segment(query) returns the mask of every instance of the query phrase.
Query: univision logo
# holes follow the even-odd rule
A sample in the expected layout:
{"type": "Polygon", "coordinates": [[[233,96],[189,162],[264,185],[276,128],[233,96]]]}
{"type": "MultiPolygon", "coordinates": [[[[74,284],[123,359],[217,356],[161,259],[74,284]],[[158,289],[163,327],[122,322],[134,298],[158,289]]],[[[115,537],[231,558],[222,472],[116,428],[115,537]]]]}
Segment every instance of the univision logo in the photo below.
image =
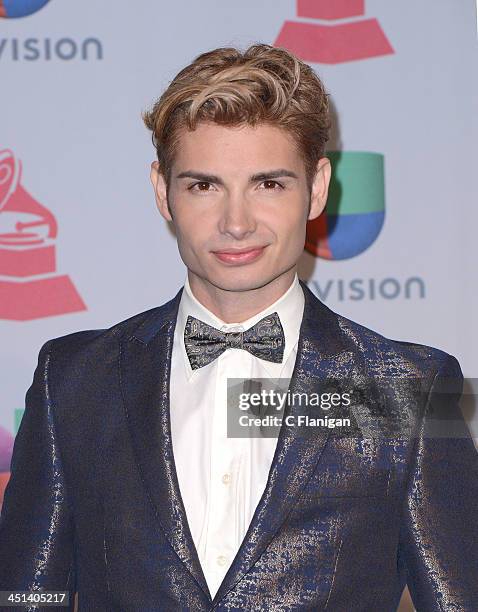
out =
{"type": "Polygon", "coordinates": [[[319,217],[307,224],[305,249],[315,256],[331,260],[347,259],[358,255],[367,249],[377,238],[384,224],[385,209],[384,155],[378,153],[333,151],[327,153],[333,170],[326,209],[319,217]]]}
{"type": "Polygon", "coordinates": [[[50,0],[0,0],[0,18],[21,18],[32,14],[43,8],[50,0]]]}
{"type": "MultiPolygon", "coordinates": [[[[14,38],[0,38],[0,61],[8,59],[15,61],[24,60],[29,62],[40,60],[49,61],[53,59],[64,61],[79,60],[87,61],[91,59],[103,60],[103,49],[102,42],[97,38],[93,37],[77,40],[70,37],[63,37],[58,39],[30,37],[24,39],[14,38]]],[[[33,14],[45,6],[50,0],[0,0],[0,18],[18,18],[33,14]]]]}

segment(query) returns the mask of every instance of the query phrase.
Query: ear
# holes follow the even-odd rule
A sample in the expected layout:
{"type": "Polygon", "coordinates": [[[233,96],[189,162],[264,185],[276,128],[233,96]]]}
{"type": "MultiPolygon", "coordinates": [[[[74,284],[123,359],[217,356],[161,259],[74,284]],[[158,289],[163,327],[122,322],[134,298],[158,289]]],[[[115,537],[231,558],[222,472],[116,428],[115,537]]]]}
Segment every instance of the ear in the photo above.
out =
{"type": "Polygon", "coordinates": [[[150,176],[154,191],[155,194],[156,204],[161,215],[168,221],[173,221],[169,208],[167,198],[167,189],[165,180],[160,168],[158,161],[152,161],[150,176]]]}
{"type": "Polygon", "coordinates": [[[318,217],[324,210],[327,200],[328,192],[331,176],[331,165],[329,159],[326,157],[322,157],[318,162],[315,176],[313,182],[311,192],[311,202],[310,211],[308,216],[308,220],[312,220],[318,217]]]}

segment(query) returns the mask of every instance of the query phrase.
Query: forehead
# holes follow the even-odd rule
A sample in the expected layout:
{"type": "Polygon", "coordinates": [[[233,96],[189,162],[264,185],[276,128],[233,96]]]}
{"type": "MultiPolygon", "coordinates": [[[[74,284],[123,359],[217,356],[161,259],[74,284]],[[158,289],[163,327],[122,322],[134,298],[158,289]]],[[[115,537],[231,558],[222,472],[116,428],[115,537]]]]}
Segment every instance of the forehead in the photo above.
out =
{"type": "Polygon", "coordinates": [[[179,171],[187,169],[216,171],[216,173],[221,169],[225,172],[232,171],[236,173],[253,171],[271,169],[279,167],[294,170],[299,173],[304,171],[304,164],[292,135],[282,128],[265,124],[233,126],[224,126],[208,122],[202,122],[193,131],[184,129],[179,132],[173,166],[175,170],[179,171]]]}

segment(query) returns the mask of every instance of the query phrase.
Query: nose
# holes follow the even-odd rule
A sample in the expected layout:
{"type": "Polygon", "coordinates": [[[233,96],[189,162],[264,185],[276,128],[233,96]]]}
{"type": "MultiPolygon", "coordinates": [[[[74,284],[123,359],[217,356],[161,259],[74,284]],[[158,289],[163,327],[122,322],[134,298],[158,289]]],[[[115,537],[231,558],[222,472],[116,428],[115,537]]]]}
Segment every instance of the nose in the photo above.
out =
{"type": "Polygon", "coordinates": [[[254,232],[256,228],[256,221],[250,206],[245,195],[237,193],[238,194],[231,194],[225,199],[222,214],[219,221],[219,229],[222,234],[228,235],[236,240],[242,240],[246,237],[254,232]]]}

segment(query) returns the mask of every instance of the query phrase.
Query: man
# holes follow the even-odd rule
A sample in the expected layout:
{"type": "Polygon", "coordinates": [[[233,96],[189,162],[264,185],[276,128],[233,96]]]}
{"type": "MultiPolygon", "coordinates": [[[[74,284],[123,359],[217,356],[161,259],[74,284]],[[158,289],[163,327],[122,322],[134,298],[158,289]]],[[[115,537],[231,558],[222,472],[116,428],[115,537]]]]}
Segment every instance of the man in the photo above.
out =
{"type": "MultiPolygon", "coordinates": [[[[187,272],[186,283],[172,300],[107,329],[81,332],[49,341],[43,346],[16,441],[0,527],[0,590],[77,590],[80,611],[268,610],[395,611],[406,583],[418,611],[473,611],[478,605],[476,527],[478,458],[472,441],[464,429],[458,403],[463,378],[456,358],[436,348],[392,340],[336,314],[316,298],[297,276],[297,262],[303,250],[307,220],[318,218],[326,203],[331,167],[324,153],[329,127],[327,95],[314,71],[285,50],[258,44],[243,52],[227,48],[205,53],[180,72],[144,119],[152,132],[158,158],[152,165],[151,176],[160,213],[173,227],[187,272]],[[226,421],[227,379],[290,380],[289,391],[307,397],[330,388],[331,379],[343,389],[352,384],[353,403],[329,413],[353,418],[349,433],[336,434],[328,427],[309,429],[282,424],[279,436],[229,437],[226,421]],[[459,433],[436,432],[437,415],[460,428],[459,433]],[[416,394],[418,380],[425,392],[416,394]]],[[[296,417],[299,408],[288,403],[283,415],[296,417]]]]}

